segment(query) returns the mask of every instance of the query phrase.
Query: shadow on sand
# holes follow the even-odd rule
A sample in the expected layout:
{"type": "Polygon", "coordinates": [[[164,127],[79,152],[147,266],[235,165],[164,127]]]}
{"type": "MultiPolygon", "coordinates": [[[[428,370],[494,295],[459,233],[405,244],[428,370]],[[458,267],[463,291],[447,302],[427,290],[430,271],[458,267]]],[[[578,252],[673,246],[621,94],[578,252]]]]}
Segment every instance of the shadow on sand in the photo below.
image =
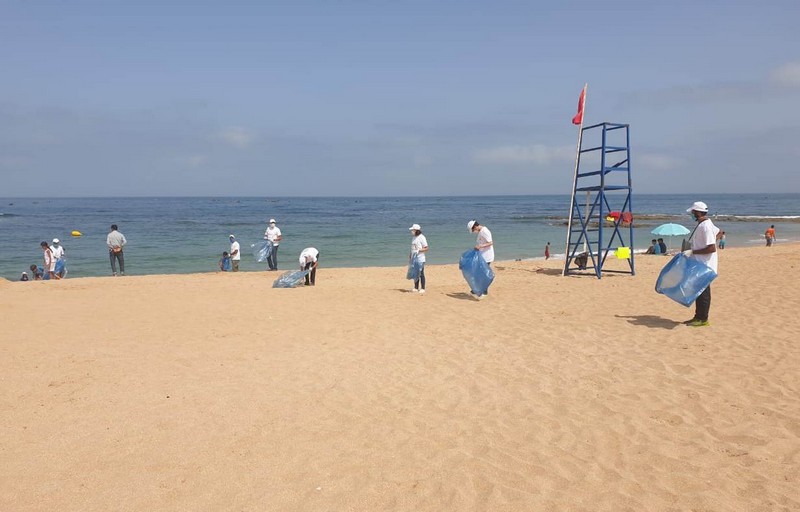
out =
{"type": "Polygon", "coordinates": [[[652,328],[673,329],[683,324],[680,322],[652,315],[636,315],[632,316],[616,315],[614,317],[627,319],[629,323],[636,325],[640,325],[652,328]]]}
{"type": "Polygon", "coordinates": [[[475,298],[470,294],[462,292],[459,292],[455,293],[448,293],[447,296],[453,298],[463,300],[477,301],[477,299],[475,298]]]}

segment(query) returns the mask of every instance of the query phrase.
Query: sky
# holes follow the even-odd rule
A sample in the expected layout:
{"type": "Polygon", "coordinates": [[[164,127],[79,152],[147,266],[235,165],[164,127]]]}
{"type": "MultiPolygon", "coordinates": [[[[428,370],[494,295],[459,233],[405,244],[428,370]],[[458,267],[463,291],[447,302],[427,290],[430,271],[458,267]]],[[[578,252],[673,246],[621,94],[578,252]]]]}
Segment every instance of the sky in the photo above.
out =
{"type": "Polygon", "coordinates": [[[588,83],[585,123],[629,123],[634,193],[675,193],[800,192],[800,107],[800,1],[590,1],[303,1],[69,1],[1,0],[0,15],[0,197],[179,196],[397,196],[541,194],[570,194],[578,130],[571,122],[582,86],[588,83]]]}

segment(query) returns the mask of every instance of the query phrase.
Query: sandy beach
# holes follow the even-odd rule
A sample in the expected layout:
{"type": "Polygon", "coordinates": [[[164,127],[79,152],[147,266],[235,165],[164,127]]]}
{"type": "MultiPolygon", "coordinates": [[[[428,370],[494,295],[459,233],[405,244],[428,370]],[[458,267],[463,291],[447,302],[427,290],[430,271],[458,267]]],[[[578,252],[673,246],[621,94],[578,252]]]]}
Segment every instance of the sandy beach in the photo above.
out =
{"type": "Polygon", "coordinates": [[[499,262],[490,297],[473,301],[456,265],[428,266],[428,294],[412,294],[403,268],[319,269],[316,288],[271,289],[275,273],[208,274],[69,279],[59,282],[0,282],[0,429],[0,510],[7,511],[641,511],[800,511],[800,341],[800,245],[728,249],[720,254],[720,277],[714,282],[710,328],[680,326],[693,312],[652,291],[656,276],[667,260],[658,256],[637,256],[637,276],[560,277],[560,261],[499,262]]]}

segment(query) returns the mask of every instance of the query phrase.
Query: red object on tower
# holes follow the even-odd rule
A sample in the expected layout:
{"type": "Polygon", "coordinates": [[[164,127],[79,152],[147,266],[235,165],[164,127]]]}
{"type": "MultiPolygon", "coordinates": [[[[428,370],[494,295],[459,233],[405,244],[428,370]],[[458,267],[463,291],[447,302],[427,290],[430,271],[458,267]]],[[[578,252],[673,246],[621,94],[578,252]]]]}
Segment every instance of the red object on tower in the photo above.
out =
{"type": "Polygon", "coordinates": [[[580,95],[578,103],[578,110],[576,115],[572,119],[572,123],[576,125],[581,125],[583,121],[584,110],[586,89],[584,86],[580,95]]]}

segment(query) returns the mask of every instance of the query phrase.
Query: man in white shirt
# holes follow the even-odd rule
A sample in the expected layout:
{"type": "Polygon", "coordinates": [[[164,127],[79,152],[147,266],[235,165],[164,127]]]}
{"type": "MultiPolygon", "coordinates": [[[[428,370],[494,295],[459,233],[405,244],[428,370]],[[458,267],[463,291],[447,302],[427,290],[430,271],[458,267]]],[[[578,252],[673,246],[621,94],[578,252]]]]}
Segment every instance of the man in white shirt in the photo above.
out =
{"type": "Polygon", "coordinates": [[[277,227],[275,219],[269,219],[269,225],[264,234],[264,238],[272,243],[272,248],[268,259],[269,271],[278,271],[277,260],[277,254],[280,242],[282,239],[282,234],[280,228],[277,227]]]}
{"type": "Polygon", "coordinates": [[[305,285],[315,286],[315,281],[316,271],[318,264],[320,253],[316,248],[310,247],[302,250],[302,251],[299,257],[300,270],[311,270],[305,277],[305,285]]]}
{"type": "Polygon", "coordinates": [[[63,278],[66,274],[65,263],[65,251],[64,247],[60,245],[60,241],[58,238],[54,238],[52,242],[51,250],[53,255],[56,260],[56,264],[55,271],[59,278],[63,278]]]}
{"type": "MultiPolygon", "coordinates": [[[[708,208],[704,202],[697,201],[687,210],[697,222],[697,226],[691,236],[691,248],[688,252],[691,258],[703,263],[716,273],[718,266],[718,256],[716,248],[716,240],[719,230],[707,216],[708,208]]],[[[710,284],[695,301],[695,316],[684,324],[694,327],[701,327],[710,325],[708,319],[711,302],[710,284]]]]}
{"type": "Polygon", "coordinates": [[[409,229],[412,236],[411,251],[409,257],[409,261],[415,258],[420,266],[419,274],[414,281],[414,287],[411,292],[423,294],[426,293],[426,280],[424,270],[426,259],[425,253],[429,250],[426,237],[422,233],[421,227],[417,224],[413,224],[409,229]]]}
{"type": "MultiPolygon", "coordinates": [[[[477,234],[476,244],[474,249],[479,251],[481,256],[490,268],[495,258],[492,235],[490,230],[475,220],[470,220],[467,225],[470,231],[477,234]]],[[[477,293],[473,291],[470,292],[476,299],[481,300],[484,295],[488,295],[488,288],[484,294],[477,293]]]]}
{"type": "Polygon", "coordinates": [[[480,251],[481,255],[490,266],[494,260],[495,256],[494,252],[492,235],[490,230],[486,227],[481,225],[475,220],[471,220],[468,224],[470,231],[474,233],[478,232],[475,249],[480,251]]]}
{"type": "Polygon", "coordinates": [[[232,233],[229,238],[231,245],[230,249],[231,267],[232,272],[238,272],[240,259],[241,259],[240,249],[240,245],[238,241],[236,241],[235,237],[232,233]]]}

